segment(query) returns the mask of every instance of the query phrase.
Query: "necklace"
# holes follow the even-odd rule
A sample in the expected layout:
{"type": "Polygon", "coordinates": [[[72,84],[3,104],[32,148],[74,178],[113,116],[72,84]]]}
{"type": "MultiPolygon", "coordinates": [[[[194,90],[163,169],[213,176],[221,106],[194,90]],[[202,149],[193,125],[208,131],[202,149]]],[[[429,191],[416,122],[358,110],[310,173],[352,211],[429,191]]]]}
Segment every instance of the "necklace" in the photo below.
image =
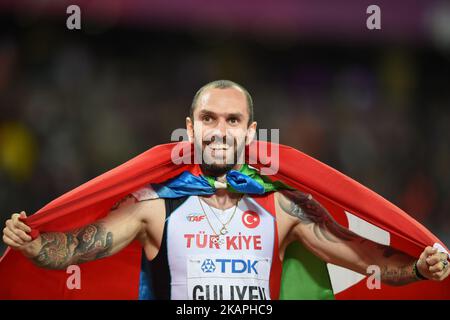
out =
{"type": "MultiPolygon", "coordinates": [[[[226,217],[230,215],[225,215],[225,211],[227,210],[218,209],[222,211],[222,212],[217,214],[215,209],[214,208],[210,206],[205,202],[208,206],[209,210],[213,213],[216,218],[222,225],[227,224],[230,222],[223,223],[221,218],[219,217],[226,217]]],[[[234,212],[233,213],[234,215],[234,212]]]]}
{"type": "Polygon", "coordinates": [[[216,232],[211,223],[205,211],[201,200],[199,196],[198,199],[203,212],[209,225],[216,237],[225,236],[228,232],[227,225],[230,223],[234,216],[236,212],[239,202],[241,198],[240,197],[236,204],[233,212],[230,218],[227,222],[223,223],[217,216],[210,206],[205,202],[208,206],[215,216],[216,218],[222,226],[222,227],[219,231],[219,233],[216,232]]]}

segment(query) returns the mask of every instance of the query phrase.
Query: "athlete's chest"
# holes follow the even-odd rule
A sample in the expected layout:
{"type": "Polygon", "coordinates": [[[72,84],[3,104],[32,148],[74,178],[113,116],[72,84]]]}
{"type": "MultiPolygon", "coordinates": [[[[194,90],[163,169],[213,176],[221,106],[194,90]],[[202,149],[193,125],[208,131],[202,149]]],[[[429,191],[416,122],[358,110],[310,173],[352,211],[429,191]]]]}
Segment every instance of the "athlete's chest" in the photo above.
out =
{"type": "Polygon", "coordinates": [[[210,207],[197,196],[192,196],[172,212],[168,214],[165,233],[166,248],[171,277],[174,298],[184,298],[176,295],[187,291],[189,299],[195,299],[206,298],[208,290],[217,290],[217,298],[236,299],[240,296],[246,298],[265,299],[269,297],[269,282],[274,253],[278,251],[276,223],[274,215],[250,197],[243,197],[236,207],[223,211],[210,207]]]}
{"type": "Polygon", "coordinates": [[[262,251],[263,247],[268,249],[272,244],[268,241],[273,237],[277,237],[278,253],[282,261],[285,249],[288,244],[288,235],[293,223],[287,219],[283,219],[283,215],[279,213],[273,197],[262,206],[255,200],[244,198],[234,213],[234,208],[223,211],[208,207],[204,202],[200,203],[198,197],[191,197],[192,199],[171,212],[158,212],[152,212],[147,223],[147,236],[140,237],[148,259],[151,260],[158,254],[164,234],[170,229],[170,239],[173,245],[183,248],[208,252],[231,251],[241,252],[262,251]],[[224,226],[227,232],[221,232],[224,226]],[[277,213],[273,214],[276,209],[277,213]]]}
{"type": "Polygon", "coordinates": [[[225,253],[243,253],[266,254],[271,253],[275,244],[276,228],[276,221],[274,215],[250,197],[243,197],[237,206],[223,211],[209,206],[197,196],[192,196],[176,209],[167,215],[167,219],[165,225],[168,243],[177,254],[210,253],[220,252],[225,253]]]}

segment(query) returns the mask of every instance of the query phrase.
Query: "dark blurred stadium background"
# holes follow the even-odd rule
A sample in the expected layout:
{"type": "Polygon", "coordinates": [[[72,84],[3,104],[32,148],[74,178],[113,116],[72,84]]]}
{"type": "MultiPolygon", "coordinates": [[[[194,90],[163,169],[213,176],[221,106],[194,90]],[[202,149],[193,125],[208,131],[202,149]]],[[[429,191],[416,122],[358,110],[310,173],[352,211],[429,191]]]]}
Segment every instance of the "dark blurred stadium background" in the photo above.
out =
{"type": "Polygon", "coordinates": [[[22,210],[32,213],[57,196],[157,144],[169,141],[172,130],[183,126],[193,94],[204,83],[217,79],[230,79],[242,84],[253,94],[256,118],[261,128],[280,128],[281,142],[302,150],[363,183],[399,206],[424,224],[449,245],[450,233],[450,1],[306,1],[302,0],[262,1],[136,0],[68,1],[29,1],[0,1],[0,213],[2,222],[14,212],[22,210]],[[71,4],[79,4],[82,15],[82,30],[66,29],[66,7],[71,4]],[[366,7],[371,4],[380,5],[382,30],[371,31],[366,28],[366,7]]]}

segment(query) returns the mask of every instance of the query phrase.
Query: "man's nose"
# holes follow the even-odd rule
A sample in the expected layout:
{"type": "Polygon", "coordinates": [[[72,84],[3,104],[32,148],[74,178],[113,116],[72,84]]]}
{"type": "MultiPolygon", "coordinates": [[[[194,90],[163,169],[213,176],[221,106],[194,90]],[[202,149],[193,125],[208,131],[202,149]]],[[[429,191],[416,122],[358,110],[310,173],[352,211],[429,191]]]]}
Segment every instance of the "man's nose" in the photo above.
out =
{"type": "Polygon", "coordinates": [[[208,138],[211,142],[224,143],[226,143],[225,142],[227,135],[227,129],[225,124],[218,122],[214,128],[211,128],[211,131],[206,135],[210,138],[208,138]]]}
{"type": "Polygon", "coordinates": [[[217,122],[217,126],[214,129],[214,135],[218,137],[218,138],[222,138],[226,136],[227,126],[227,125],[226,121],[222,120],[220,120],[217,122]]]}

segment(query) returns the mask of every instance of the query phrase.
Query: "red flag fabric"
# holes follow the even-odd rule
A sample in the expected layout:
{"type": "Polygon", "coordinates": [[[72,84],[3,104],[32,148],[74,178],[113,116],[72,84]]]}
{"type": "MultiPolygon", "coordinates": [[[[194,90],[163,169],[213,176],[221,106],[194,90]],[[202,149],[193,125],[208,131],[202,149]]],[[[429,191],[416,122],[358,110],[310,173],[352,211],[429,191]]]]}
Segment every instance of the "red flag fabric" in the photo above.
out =
{"type": "MultiPolygon", "coordinates": [[[[328,209],[338,222],[342,222],[344,213],[348,212],[390,233],[391,237],[391,246],[417,258],[426,246],[438,243],[448,250],[442,242],[423,226],[397,207],[377,194],[336,170],[305,154],[288,146],[272,144],[268,142],[257,141],[246,149],[246,162],[257,168],[278,167],[278,171],[269,177],[274,180],[279,180],[299,190],[310,193],[328,209]],[[278,150],[278,157],[273,157],[270,150],[278,150]]],[[[123,164],[91,180],[56,199],[26,219],[26,223],[33,229],[31,237],[36,237],[39,232],[58,231],[64,232],[93,222],[105,216],[113,205],[125,196],[149,183],[160,183],[187,170],[193,171],[196,167],[193,163],[192,145],[186,142],[159,145],[152,148],[123,164]],[[188,164],[175,164],[181,162],[188,164]]],[[[80,270],[82,277],[81,290],[71,290],[67,284],[70,275],[63,271],[45,270],[35,266],[18,252],[8,249],[0,260],[0,299],[138,299],[140,263],[142,250],[136,241],[114,256],[80,265],[80,270]]],[[[425,288],[441,290],[443,299],[450,299],[449,280],[439,283],[431,281],[420,286],[421,292],[425,288]]],[[[357,298],[357,296],[347,296],[344,298],[357,298]]]]}

